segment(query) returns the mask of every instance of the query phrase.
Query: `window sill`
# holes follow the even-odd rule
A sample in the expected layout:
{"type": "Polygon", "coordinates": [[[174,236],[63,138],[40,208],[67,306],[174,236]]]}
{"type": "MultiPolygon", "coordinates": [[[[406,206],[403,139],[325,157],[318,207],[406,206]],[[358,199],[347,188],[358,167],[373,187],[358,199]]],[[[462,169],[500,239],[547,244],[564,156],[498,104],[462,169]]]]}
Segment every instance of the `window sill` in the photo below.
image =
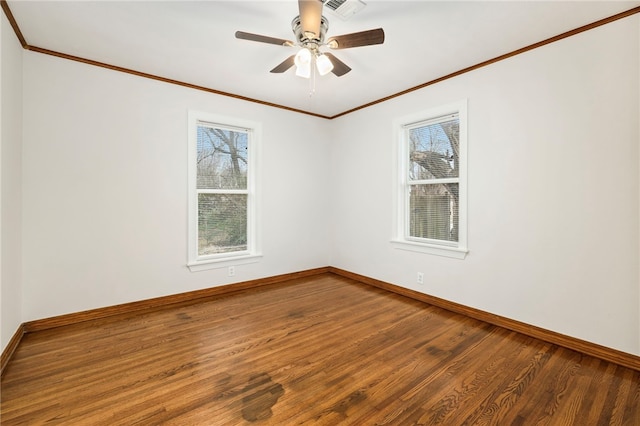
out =
{"type": "Polygon", "coordinates": [[[259,262],[262,257],[262,254],[249,254],[251,255],[246,255],[234,257],[229,257],[214,259],[202,260],[188,263],[187,266],[191,272],[195,272],[213,269],[217,269],[240,265],[255,263],[259,262]]]}
{"type": "Polygon", "coordinates": [[[421,243],[412,242],[397,240],[392,240],[391,243],[397,249],[408,251],[423,253],[458,259],[464,259],[469,251],[466,248],[452,247],[421,243]]]}

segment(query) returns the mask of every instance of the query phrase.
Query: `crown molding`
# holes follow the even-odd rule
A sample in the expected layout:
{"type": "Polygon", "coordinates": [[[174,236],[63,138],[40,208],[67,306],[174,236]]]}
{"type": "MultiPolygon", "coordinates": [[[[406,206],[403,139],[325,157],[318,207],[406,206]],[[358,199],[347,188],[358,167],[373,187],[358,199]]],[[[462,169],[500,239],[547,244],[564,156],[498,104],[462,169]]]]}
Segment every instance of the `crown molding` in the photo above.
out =
{"type": "Polygon", "coordinates": [[[410,88],[359,106],[331,116],[319,114],[308,111],[235,94],[147,73],[76,56],[39,47],[29,45],[22,33],[8,5],[6,0],[0,0],[1,6],[23,48],[31,51],[108,69],[162,82],[227,97],[302,114],[330,120],[344,116],[349,114],[390,100],[424,88],[481,68],[512,57],[593,29],[636,14],[640,13],[640,5],[628,10],[594,22],[527,46],[482,62],[410,88]]]}

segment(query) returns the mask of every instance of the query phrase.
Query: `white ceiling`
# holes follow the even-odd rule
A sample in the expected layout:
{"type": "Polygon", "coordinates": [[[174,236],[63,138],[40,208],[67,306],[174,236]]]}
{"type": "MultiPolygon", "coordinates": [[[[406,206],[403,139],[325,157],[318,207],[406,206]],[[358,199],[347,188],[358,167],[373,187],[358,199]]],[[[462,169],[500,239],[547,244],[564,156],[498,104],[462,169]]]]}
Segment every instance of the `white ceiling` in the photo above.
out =
{"type": "Polygon", "coordinates": [[[268,71],[296,51],[292,48],[235,39],[236,30],[292,40],[291,21],[298,13],[297,1],[57,1],[9,0],[8,5],[28,45],[33,46],[258,100],[330,117],[562,33],[639,6],[640,1],[394,1],[366,0],[367,7],[345,22],[325,7],[325,15],[329,21],[328,37],[381,27],[385,29],[386,41],[380,45],[332,51],[353,70],[340,78],[332,74],[315,79],[315,93],[311,97],[312,81],[296,77],[293,68],[283,74],[273,74],[268,71]]]}

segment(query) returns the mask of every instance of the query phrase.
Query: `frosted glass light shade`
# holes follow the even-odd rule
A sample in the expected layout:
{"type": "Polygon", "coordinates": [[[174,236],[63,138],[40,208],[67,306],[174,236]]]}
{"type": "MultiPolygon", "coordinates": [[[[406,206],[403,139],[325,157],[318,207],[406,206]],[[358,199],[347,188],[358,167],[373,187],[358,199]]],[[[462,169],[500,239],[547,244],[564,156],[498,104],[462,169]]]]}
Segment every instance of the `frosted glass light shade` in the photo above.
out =
{"type": "Polygon", "coordinates": [[[323,76],[327,74],[333,70],[333,64],[329,58],[326,55],[322,54],[316,58],[316,66],[318,71],[321,76],[323,76]]]}
{"type": "Polygon", "coordinates": [[[306,48],[302,48],[296,55],[294,59],[294,63],[296,66],[296,75],[302,77],[306,78],[310,78],[311,72],[311,58],[312,60],[311,52],[306,48]]]}

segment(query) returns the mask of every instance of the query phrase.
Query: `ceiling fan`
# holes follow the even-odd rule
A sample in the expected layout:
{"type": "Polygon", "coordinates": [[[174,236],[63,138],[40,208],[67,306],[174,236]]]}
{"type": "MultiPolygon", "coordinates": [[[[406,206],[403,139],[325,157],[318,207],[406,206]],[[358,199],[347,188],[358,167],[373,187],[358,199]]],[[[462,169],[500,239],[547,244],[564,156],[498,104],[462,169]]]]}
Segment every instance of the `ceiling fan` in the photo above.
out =
{"type": "Polygon", "coordinates": [[[322,52],[321,47],[327,47],[334,50],[379,44],[383,44],[385,36],[382,28],[375,29],[331,37],[325,41],[325,36],[328,29],[328,21],[322,14],[323,4],[322,0],[298,0],[299,14],[292,20],[292,29],[295,36],[295,41],[282,39],[239,31],[235,33],[235,38],[253,41],[290,47],[297,46],[301,48],[296,54],[290,56],[270,71],[272,73],[283,73],[296,64],[296,75],[307,78],[311,76],[312,63],[315,63],[319,75],[325,75],[330,72],[339,77],[351,71],[350,67],[329,52],[322,52]]]}

